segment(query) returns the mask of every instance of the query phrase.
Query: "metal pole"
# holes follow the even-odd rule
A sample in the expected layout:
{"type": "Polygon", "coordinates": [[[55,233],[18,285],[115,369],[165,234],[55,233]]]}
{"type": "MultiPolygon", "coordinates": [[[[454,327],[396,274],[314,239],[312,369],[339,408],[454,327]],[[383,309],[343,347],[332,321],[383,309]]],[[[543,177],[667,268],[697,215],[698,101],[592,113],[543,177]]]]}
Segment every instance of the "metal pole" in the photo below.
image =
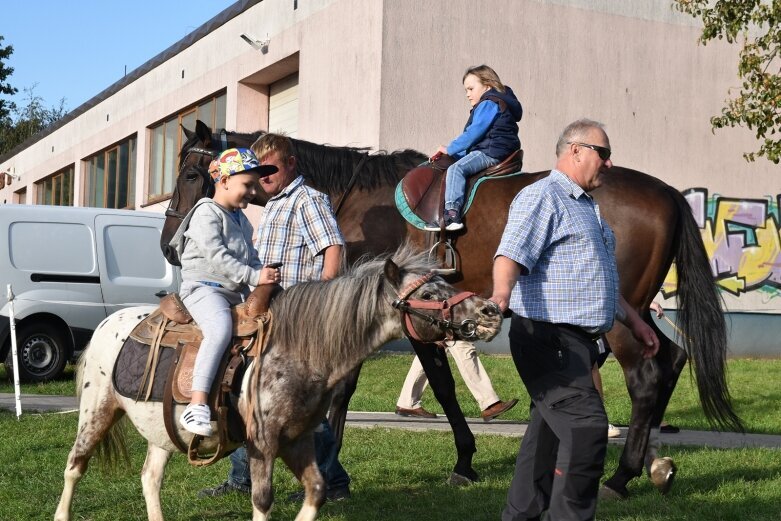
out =
{"type": "Polygon", "coordinates": [[[17,421],[19,419],[22,413],[20,396],[21,396],[19,379],[18,358],[17,348],[16,327],[14,313],[14,303],[13,301],[15,297],[12,290],[12,286],[8,283],[7,288],[7,298],[9,306],[10,333],[11,339],[14,380],[15,401],[17,421]]]}

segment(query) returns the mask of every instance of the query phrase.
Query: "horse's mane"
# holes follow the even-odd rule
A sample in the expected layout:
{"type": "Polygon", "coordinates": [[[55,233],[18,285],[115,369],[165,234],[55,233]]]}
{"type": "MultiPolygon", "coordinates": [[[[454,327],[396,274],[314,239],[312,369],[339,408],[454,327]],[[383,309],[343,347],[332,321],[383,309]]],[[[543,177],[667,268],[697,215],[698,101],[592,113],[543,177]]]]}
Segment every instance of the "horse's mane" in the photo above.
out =
{"type": "Polygon", "coordinates": [[[426,273],[435,267],[426,252],[421,252],[405,242],[393,255],[385,255],[371,259],[361,259],[344,274],[330,281],[303,282],[290,287],[272,303],[272,310],[276,318],[270,340],[270,346],[284,348],[286,356],[305,361],[312,369],[313,373],[329,374],[348,353],[367,352],[376,347],[378,325],[386,311],[382,310],[395,296],[392,290],[384,289],[386,282],[384,271],[385,262],[389,256],[402,272],[426,273]]]}
{"type": "MultiPolygon", "coordinates": [[[[293,145],[299,172],[307,179],[312,187],[326,193],[343,193],[347,188],[356,166],[365,158],[365,162],[361,168],[361,173],[356,177],[353,187],[359,190],[372,190],[384,186],[395,186],[406,172],[417,166],[426,159],[425,155],[413,149],[407,149],[393,152],[381,151],[370,153],[370,148],[344,147],[318,144],[303,140],[291,138],[293,145]]],[[[266,132],[261,131],[246,133],[225,131],[230,145],[235,146],[248,147],[266,132]]],[[[220,133],[212,134],[212,143],[220,143],[220,133]]],[[[188,148],[195,145],[188,140],[188,148]]]]}

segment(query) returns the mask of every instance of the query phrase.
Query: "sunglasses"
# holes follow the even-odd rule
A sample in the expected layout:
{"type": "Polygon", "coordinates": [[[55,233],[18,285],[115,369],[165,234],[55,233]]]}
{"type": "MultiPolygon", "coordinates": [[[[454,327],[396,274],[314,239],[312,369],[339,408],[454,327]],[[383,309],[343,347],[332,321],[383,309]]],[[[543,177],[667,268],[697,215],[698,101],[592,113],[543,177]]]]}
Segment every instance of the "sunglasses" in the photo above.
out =
{"type": "Polygon", "coordinates": [[[568,144],[574,144],[588,148],[594,150],[602,161],[606,161],[610,158],[611,154],[611,149],[595,145],[577,142],[568,142],[568,144]]]}

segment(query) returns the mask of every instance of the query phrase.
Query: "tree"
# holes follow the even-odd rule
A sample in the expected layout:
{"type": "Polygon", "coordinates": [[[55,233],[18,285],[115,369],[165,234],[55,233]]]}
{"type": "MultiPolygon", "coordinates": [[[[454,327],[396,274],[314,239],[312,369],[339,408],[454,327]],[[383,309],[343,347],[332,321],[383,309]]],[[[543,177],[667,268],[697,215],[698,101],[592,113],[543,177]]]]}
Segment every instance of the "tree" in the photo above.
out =
{"type": "MultiPolygon", "coordinates": [[[[2,43],[4,37],[0,34],[0,94],[11,96],[17,93],[17,89],[12,87],[9,83],[6,82],[7,78],[13,73],[14,69],[6,66],[4,62],[13,54],[13,47],[9,45],[3,48],[2,43]]],[[[15,108],[13,103],[0,98],[0,125],[6,124],[12,110],[15,108]]]]}
{"type": "Polygon", "coordinates": [[[0,120],[0,155],[4,154],[23,142],[30,137],[45,129],[66,115],[65,98],[61,99],[58,106],[54,106],[49,108],[45,107],[43,98],[34,93],[36,84],[31,87],[23,89],[26,95],[24,107],[19,108],[14,105],[12,109],[15,119],[11,124],[5,125],[0,120]]]}
{"type": "Polygon", "coordinates": [[[697,18],[701,18],[704,26],[699,41],[704,45],[715,39],[725,39],[730,43],[742,43],[737,71],[742,79],[742,85],[736,97],[728,98],[720,116],[711,117],[711,123],[714,128],[744,126],[754,131],[761,144],[759,150],[742,154],[746,160],[753,161],[758,157],[764,156],[775,164],[781,162],[781,0],[672,0],[676,9],[697,18]]]}

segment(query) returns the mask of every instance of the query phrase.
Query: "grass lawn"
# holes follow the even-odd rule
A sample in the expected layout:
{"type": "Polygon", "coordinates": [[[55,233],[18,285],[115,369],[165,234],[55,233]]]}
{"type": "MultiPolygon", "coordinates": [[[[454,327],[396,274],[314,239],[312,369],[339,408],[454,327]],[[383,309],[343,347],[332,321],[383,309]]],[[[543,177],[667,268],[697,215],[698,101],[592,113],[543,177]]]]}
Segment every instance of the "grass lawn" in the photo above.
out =
{"type": "MultiPolygon", "coordinates": [[[[452,433],[347,428],[341,460],[353,478],[353,499],[325,506],[319,519],[334,520],[410,519],[415,520],[497,520],[509,485],[519,439],[479,434],[474,464],[483,481],[466,489],[453,489],[444,483],[454,463],[452,433]]],[[[781,451],[769,449],[716,450],[705,448],[666,447],[663,453],[674,458],[680,470],[671,494],[661,497],[644,476],[630,483],[630,501],[600,503],[598,519],[635,521],[718,520],[781,520],[781,451]]],[[[76,432],[76,414],[24,414],[18,422],[11,412],[0,412],[0,461],[0,521],[51,519],[61,491],[64,465],[76,432]]],[[[129,439],[132,466],[107,475],[94,464],[76,492],[74,520],[146,520],[139,475],[145,452],[145,443],[131,427],[129,439]]],[[[248,497],[236,496],[205,500],[194,498],[198,489],[220,483],[228,469],[227,461],[202,469],[191,468],[180,454],[170,462],[163,488],[163,508],[167,518],[185,520],[247,519],[252,515],[248,497]]],[[[780,400],[781,360],[729,360],[729,381],[736,408],[750,432],[781,434],[780,400]]],[[[365,362],[351,411],[392,411],[403,380],[412,359],[411,355],[379,354],[365,362]]],[[[527,420],[527,397],[509,357],[485,355],[481,358],[501,398],[519,397],[522,403],[503,417],[512,420],[527,420]]],[[[707,429],[688,370],[682,375],[667,414],[668,421],[687,429],[707,429]]],[[[602,370],[608,411],[612,423],[625,424],[629,421],[629,400],[618,363],[610,360],[602,370]]],[[[276,497],[273,519],[293,519],[299,507],[285,498],[299,486],[280,462],[274,477],[276,497]]],[[[23,386],[23,393],[74,394],[72,368],[62,381],[23,386]]],[[[456,372],[457,391],[466,416],[478,416],[478,407],[456,372]]],[[[609,446],[605,475],[610,475],[616,466],[620,448],[609,446]]],[[[425,391],[424,404],[430,410],[442,413],[430,390],[425,391]]],[[[12,386],[0,368],[0,392],[13,392],[12,386]]]]}
{"type": "MultiPolygon", "coordinates": [[[[736,411],[743,420],[748,432],[772,434],[781,434],[781,388],[777,385],[781,380],[781,359],[731,359],[728,363],[728,380],[736,411]]],[[[380,353],[369,358],[364,365],[356,393],[350,403],[350,411],[393,411],[404,379],[413,355],[380,353]]],[[[528,397],[509,356],[493,355],[482,355],[481,359],[501,399],[520,398],[521,403],[501,417],[508,420],[528,421],[528,397]]],[[[700,408],[695,384],[687,366],[680,378],[665,417],[666,421],[685,429],[711,429],[700,408]]],[[[601,370],[606,398],[606,408],[611,422],[618,425],[628,425],[631,405],[619,364],[611,358],[601,370]]],[[[43,384],[26,384],[22,386],[22,393],[74,395],[73,367],[69,366],[63,379],[43,384]]],[[[479,417],[479,408],[451,360],[461,408],[468,417],[479,417]]],[[[429,388],[425,390],[423,401],[425,407],[433,412],[443,412],[429,388]]],[[[13,392],[13,385],[7,378],[4,368],[0,364],[0,392],[13,392]]]]}
{"type": "MultiPolygon", "coordinates": [[[[483,481],[467,488],[451,488],[444,483],[455,461],[451,433],[347,428],[341,459],[353,479],[351,500],[325,505],[318,519],[363,521],[407,519],[425,521],[498,520],[512,474],[518,439],[479,434],[474,464],[483,481]]],[[[660,497],[645,477],[632,481],[630,501],[599,503],[598,520],[652,521],[729,520],[777,521],[781,516],[781,451],[765,449],[721,450],[667,447],[664,452],[675,459],[680,470],[672,492],[660,497]]],[[[3,439],[0,450],[0,519],[18,521],[51,519],[61,492],[64,465],[76,431],[76,414],[24,414],[19,422],[10,412],[0,412],[0,429],[3,439]]],[[[94,521],[145,520],[146,516],[139,475],[146,447],[139,435],[129,428],[131,467],[104,474],[94,463],[76,491],[73,519],[94,521]]],[[[203,469],[189,467],[183,455],[176,455],[168,465],[162,493],[163,512],[169,520],[246,520],[252,516],[248,496],[232,495],[223,498],[199,499],[194,496],[200,488],[220,483],[228,469],[227,461],[203,469]]],[[[298,506],[285,498],[299,487],[291,475],[278,460],[274,477],[276,500],[272,519],[294,519],[298,506]]],[[[619,447],[609,447],[606,474],[617,465],[619,447]]]]}

